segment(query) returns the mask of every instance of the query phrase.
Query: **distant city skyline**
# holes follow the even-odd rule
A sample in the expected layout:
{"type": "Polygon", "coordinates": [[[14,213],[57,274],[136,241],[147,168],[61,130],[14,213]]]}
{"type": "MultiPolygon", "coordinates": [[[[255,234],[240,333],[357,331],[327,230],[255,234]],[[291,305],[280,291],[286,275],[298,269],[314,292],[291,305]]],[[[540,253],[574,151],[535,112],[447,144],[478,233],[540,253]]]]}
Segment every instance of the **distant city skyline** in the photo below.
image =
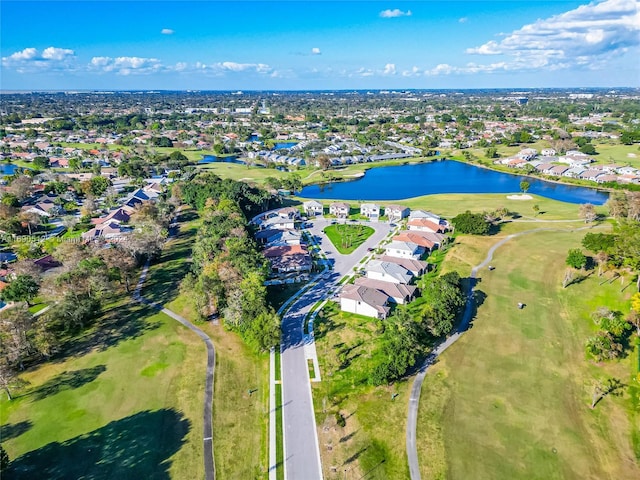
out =
{"type": "Polygon", "coordinates": [[[640,2],[635,0],[569,1],[421,1],[417,2],[381,1],[247,1],[223,2],[51,1],[1,1],[0,55],[2,59],[1,90],[82,90],[86,89],[233,90],[428,89],[459,88],[640,87],[640,2]]]}

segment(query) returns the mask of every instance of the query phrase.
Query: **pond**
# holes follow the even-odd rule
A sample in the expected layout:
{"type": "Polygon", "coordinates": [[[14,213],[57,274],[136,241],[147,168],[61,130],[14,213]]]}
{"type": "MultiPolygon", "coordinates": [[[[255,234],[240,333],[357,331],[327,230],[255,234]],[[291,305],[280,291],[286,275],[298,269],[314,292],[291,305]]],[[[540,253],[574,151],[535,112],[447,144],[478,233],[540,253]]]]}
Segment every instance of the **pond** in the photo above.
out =
{"type": "Polygon", "coordinates": [[[0,175],[13,175],[16,171],[20,167],[16,165],[10,163],[6,164],[2,163],[4,164],[0,164],[0,175]]]}
{"type": "Polygon", "coordinates": [[[203,155],[203,158],[197,163],[202,164],[222,162],[228,163],[245,164],[245,162],[241,160],[237,159],[237,157],[233,156],[220,157],[212,155],[203,155]]]}
{"type": "Polygon", "coordinates": [[[550,182],[530,177],[525,177],[499,172],[451,160],[445,160],[436,162],[376,168],[369,169],[364,177],[355,181],[306,186],[298,196],[306,198],[325,199],[360,200],[364,201],[377,200],[397,200],[433,194],[456,193],[518,193],[520,189],[520,182],[525,179],[531,184],[528,192],[557,200],[570,203],[602,205],[608,200],[608,193],[600,190],[550,182]]]}
{"type": "Polygon", "coordinates": [[[297,144],[297,142],[282,142],[278,143],[275,143],[273,147],[273,150],[287,149],[291,148],[297,144]]]}

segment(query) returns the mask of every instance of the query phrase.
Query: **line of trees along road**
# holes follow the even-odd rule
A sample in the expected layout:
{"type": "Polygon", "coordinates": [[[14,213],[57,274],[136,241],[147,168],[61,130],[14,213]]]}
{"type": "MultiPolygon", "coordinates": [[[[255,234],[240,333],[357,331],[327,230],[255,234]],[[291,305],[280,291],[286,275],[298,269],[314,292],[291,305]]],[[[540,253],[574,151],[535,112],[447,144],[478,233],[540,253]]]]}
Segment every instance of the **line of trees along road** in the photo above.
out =
{"type": "Polygon", "coordinates": [[[203,174],[187,184],[179,185],[184,200],[199,210],[203,221],[193,247],[193,269],[183,280],[181,288],[193,298],[198,312],[203,319],[223,315],[225,327],[237,332],[251,347],[258,351],[267,350],[279,344],[280,330],[279,317],[267,303],[265,282],[268,272],[268,263],[259,250],[247,228],[246,214],[254,214],[262,210],[271,197],[267,192],[233,180],[222,180],[215,175],[203,174]]]}

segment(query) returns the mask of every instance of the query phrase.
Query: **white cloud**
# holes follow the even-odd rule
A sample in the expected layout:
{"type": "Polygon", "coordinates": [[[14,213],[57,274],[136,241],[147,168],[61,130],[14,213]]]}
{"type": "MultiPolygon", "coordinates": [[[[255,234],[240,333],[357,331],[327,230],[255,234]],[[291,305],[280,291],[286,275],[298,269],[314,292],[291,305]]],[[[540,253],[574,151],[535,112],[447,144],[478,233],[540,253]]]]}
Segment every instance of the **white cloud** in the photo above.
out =
{"type": "Polygon", "coordinates": [[[153,58],[136,57],[132,56],[131,57],[125,56],[115,58],[102,56],[103,57],[93,57],[90,62],[89,67],[91,70],[105,72],[112,72],[118,75],[142,75],[154,73],[161,71],[165,69],[159,59],[153,58]]]}
{"type": "Polygon", "coordinates": [[[160,33],[164,35],[172,35],[174,32],[174,30],[167,28],[163,28],[160,33]]]}
{"type": "Polygon", "coordinates": [[[505,55],[508,59],[507,68],[513,70],[542,69],[553,70],[582,65],[590,65],[595,68],[606,64],[606,60],[640,45],[640,11],[636,0],[606,0],[598,3],[594,2],[546,19],[540,19],[508,34],[500,41],[491,40],[480,46],[467,49],[465,53],[479,55],[505,55]]]}
{"type": "Polygon", "coordinates": [[[412,14],[411,10],[403,11],[399,9],[388,9],[380,12],[379,15],[382,18],[393,18],[407,16],[411,16],[412,14]]]}
{"type": "Polygon", "coordinates": [[[463,17],[459,18],[458,22],[463,24],[468,22],[468,17],[463,17]]]}
{"type": "Polygon", "coordinates": [[[14,61],[18,62],[21,61],[35,59],[38,55],[36,48],[26,48],[23,50],[12,54],[8,57],[3,57],[3,63],[5,60],[10,61],[14,61]]]}
{"type": "Polygon", "coordinates": [[[74,50],[54,47],[49,47],[40,52],[35,48],[29,47],[2,58],[2,67],[14,69],[20,73],[32,73],[49,70],[71,70],[73,67],[73,62],[75,58],[74,50]]]}
{"type": "Polygon", "coordinates": [[[395,75],[396,73],[396,68],[395,64],[389,63],[385,65],[383,72],[384,75],[395,75]]]}
{"type": "Polygon", "coordinates": [[[468,74],[489,73],[493,73],[499,71],[505,71],[514,70],[510,65],[505,62],[497,62],[490,64],[484,64],[468,63],[464,66],[454,66],[447,64],[440,64],[433,68],[424,72],[424,75],[429,76],[437,76],[457,74],[468,74]]]}
{"type": "Polygon", "coordinates": [[[423,73],[420,68],[416,67],[418,66],[413,66],[410,70],[406,70],[402,71],[402,76],[405,77],[413,77],[421,75],[423,73]]]}
{"type": "Polygon", "coordinates": [[[53,47],[49,47],[44,50],[42,54],[42,58],[50,60],[54,60],[58,61],[63,60],[69,57],[74,55],[74,51],[70,49],[59,48],[53,47]]]}
{"type": "Polygon", "coordinates": [[[311,49],[311,54],[314,55],[321,55],[321,51],[320,48],[316,47],[315,47],[311,49]]]}

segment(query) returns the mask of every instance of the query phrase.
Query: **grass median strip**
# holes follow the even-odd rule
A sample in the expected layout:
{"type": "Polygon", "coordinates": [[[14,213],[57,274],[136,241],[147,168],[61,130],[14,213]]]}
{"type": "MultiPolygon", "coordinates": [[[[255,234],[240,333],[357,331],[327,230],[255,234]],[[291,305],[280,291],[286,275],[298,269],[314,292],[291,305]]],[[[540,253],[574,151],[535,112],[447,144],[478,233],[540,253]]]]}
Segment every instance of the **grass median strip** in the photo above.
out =
{"type": "Polygon", "coordinates": [[[344,255],[352,253],[354,251],[361,245],[374,233],[374,229],[368,226],[359,224],[349,225],[351,224],[339,224],[325,227],[324,232],[332,243],[339,253],[344,255]]]}

